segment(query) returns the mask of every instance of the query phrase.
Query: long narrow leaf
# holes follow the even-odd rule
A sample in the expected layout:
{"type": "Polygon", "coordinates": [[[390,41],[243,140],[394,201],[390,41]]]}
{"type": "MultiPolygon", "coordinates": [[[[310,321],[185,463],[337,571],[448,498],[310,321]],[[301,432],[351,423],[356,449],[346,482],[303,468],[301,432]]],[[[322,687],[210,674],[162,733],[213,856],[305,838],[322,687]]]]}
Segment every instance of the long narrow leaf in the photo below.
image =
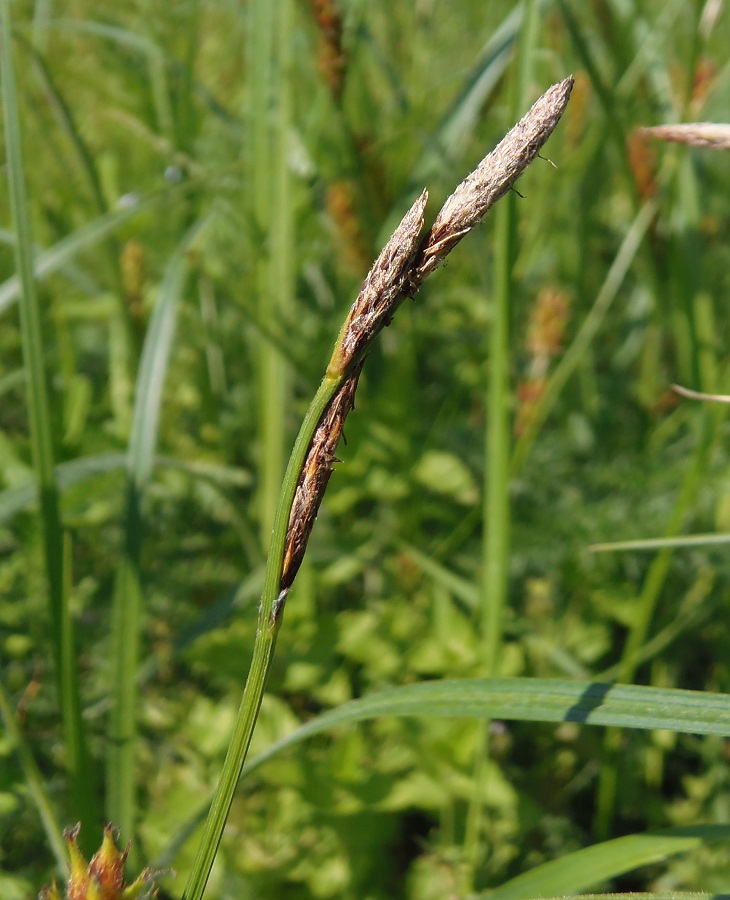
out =
{"type": "Polygon", "coordinates": [[[41,315],[33,272],[33,243],[30,212],[27,199],[19,108],[14,74],[10,6],[8,0],[0,1],[0,60],[9,194],[13,222],[16,234],[15,251],[20,293],[20,314],[29,426],[34,468],[40,503],[40,520],[45,556],[45,570],[60,706],[62,714],[66,763],[72,790],[75,816],[95,819],[95,803],[86,740],[82,724],[72,622],[69,616],[65,590],[63,536],[55,471],[50,403],[45,370],[41,315]]]}
{"type": "Polygon", "coordinates": [[[639,729],[663,729],[687,733],[730,735],[730,695],[685,690],[544,679],[504,678],[431,681],[380,692],[346,704],[313,719],[260,754],[244,768],[244,773],[249,774],[280,751],[309,737],[347,723],[386,716],[409,716],[496,719],[551,722],[571,721],[590,725],[617,726],[639,729]]]}
{"type": "MultiPolygon", "coordinates": [[[[269,747],[244,766],[242,777],[249,776],[279,753],[311,737],[354,722],[390,716],[496,719],[522,721],[560,722],[571,721],[589,725],[620,726],[646,730],[661,729],[687,733],[730,735],[730,695],[684,690],[533,678],[502,678],[431,681],[387,690],[344,704],[313,719],[269,747]]],[[[180,847],[203,818],[208,806],[207,801],[186,821],[156,861],[157,866],[168,865],[180,847]]]]}
{"type": "Polygon", "coordinates": [[[626,836],[574,852],[540,866],[511,880],[499,888],[479,895],[490,900],[530,900],[535,897],[573,895],[579,891],[601,883],[636,868],[663,860],[672,855],[697,849],[709,843],[730,838],[730,825],[704,825],[691,827],[671,829],[654,834],[641,834],[626,836]]]}

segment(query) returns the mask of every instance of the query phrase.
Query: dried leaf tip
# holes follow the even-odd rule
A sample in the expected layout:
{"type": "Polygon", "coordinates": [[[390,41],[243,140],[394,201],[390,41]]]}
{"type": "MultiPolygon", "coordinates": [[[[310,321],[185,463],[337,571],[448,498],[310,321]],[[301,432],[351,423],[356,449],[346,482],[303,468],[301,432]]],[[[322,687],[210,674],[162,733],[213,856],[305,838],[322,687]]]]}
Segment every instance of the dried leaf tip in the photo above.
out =
{"type": "Polygon", "coordinates": [[[469,176],[461,183],[447,200],[432,227],[422,241],[411,278],[410,290],[412,294],[465,235],[480,221],[493,204],[508,192],[527,167],[533,161],[556,127],[567,105],[575,79],[570,76],[547,90],[535,103],[525,116],[517,123],[469,176]]]}
{"type": "MultiPolygon", "coordinates": [[[[336,460],[335,451],[341,437],[347,416],[354,407],[354,399],[359,377],[364,361],[360,360],[347,375],[322,416],[311,441],[300,474],[290,513],[280,585],[280,598],[284,601],[300,567],[313,526],[336,460]]],[[[283,603],[274,611],[275,617],[280,615],[283,608],[283,603]]],[[[276,625],[275,619],[269,624],[276,625]]]]}

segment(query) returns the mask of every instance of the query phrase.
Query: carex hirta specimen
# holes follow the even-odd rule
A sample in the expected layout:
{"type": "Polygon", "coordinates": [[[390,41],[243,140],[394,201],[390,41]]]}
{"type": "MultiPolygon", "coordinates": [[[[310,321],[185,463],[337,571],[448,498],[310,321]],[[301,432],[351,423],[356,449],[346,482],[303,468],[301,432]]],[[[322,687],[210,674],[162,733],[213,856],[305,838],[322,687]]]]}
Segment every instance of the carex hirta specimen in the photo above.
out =
{"type": "Polygon", "coordinates": [[[348,413],[352,410],[357,384],[369,348],[380,330],[389,323],[402,300],[415,295],[421,285],[497,200],[506,194],[537,155],[557,125],[568,102],[574,81],[568,78],[552,86],[448,198],[430,229],[421,237],[428,192],[424,191],[405,215],[370,270],[338,336],[326,373],[305,417],[289,461],[279,501],[268,560],[252,660],[234,732],[184,896],[185,900],[200,900],[205,889],[256,722],[287,597],[305,553],[307,543],[335,461],[335,453],[348,413]]]}
{"type": "Polygon", "coordinates": [[[321,416],[300,475],[289,521],[279,593],[286,593],[291,586],[304,554],[308,538],[331,472],[334,454],[347,414],[351,409],[365,353],[380,330],[387,325],[404,297],[413,297],[423,282],[439,265],[464,236],[478,224],[492,205],[510,190],[554,130],[569,99],[573,80],[568,78],[550,88],[498,145],[457,188],[445,203],[429,231],[420,239],[428,193],[424,190],[401,221],[369,272],[340,332],[327,371],[327,377],[341,379],[342,383],[321,416]]]}

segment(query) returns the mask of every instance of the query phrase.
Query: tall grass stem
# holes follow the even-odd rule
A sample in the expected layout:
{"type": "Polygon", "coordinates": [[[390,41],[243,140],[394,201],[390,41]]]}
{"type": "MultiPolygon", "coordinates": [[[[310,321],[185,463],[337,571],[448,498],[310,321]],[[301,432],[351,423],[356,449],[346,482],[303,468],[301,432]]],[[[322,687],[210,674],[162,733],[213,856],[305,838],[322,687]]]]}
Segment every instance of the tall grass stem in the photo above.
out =
{"type": "MultiPolygon", "coordinates": [[[[513,298],[512,271],[515,255],[516,195],[510,194],[495,211],[494,250],[492,288],[492,312],[488,351],[488,376],[485,393],[486,415],[482,526],[482,563],[479,593],[480,632],[483,651],[483,669],[487,677],[498,676],[504,611],[507,600],[509,573],[510,514],[509,493],[511,440],[510,427],[510,339],[510,318],[513,298]]],[[[466,869],[469,882],[463,887],[472,889],[479,860],[482,854],[481,827],[490,774],[488,762],[490,725],[485,722],[482,742],[477,751],[475,777],[476,787],[468,807],[465,844],[466,869]]],[[[535,2],[528,0],[523,4],[521,25],[516,50],[516,64],[510,81],[509,120],[513,121],[526,103],[530,88],[531,62],[538,33],[535,2]]]]}
{"type": "MultiPolygon", "coordinates": [[[[251,133],[250,177],[256,245],[255,281],[257,316],[263,323],[272,318],[286,322],[291,307],[293,290],[292,221],[291,192],[288,152],[288,137],[291,127],[291,90],[289,73],[291,45],[291,0],[273,4],[265,0],[254,0],[250,8],[249,54],[251,62],[248,108],[251,133]]],[[[260,530],[264,547],[269,541],[284,469],[285,418],[288,364],[279,347],[264,339],[256,349],[257,412],[260,440],[258,456],[260,530]]]]}

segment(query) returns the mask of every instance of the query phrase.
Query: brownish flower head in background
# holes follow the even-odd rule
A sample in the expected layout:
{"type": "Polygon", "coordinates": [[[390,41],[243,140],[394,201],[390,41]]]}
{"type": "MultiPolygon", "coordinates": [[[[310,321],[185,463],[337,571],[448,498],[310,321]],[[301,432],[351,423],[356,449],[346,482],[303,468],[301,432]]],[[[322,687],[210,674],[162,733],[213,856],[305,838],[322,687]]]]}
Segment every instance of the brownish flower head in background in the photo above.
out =
{"type": "Polygon", "coordinates": [[[533,361],[533,367],[542,370],[546,369],[550,359],[559,353],[569,312],[569,299],[566,291],[556,288],[545,288],[538,293],[528,324],[526,347],[533,361]]]}
{"type": "Polygon", "coordinates": [[[714,88],[717,77],[717,67],[715,63],[704,56],[699,61],[695,69],[690,102],[690,108],[693,112],[701,110],[707,97],[714,88]]]}
{"type": "Polygon", "coordinates": [[[344,258],[348,266],[360,277],[365,272],[372,258],[371,248],[363,233],[359,216],[356,211],[356,206],[354,194],[354,186],[351,181],[339,180],[330,185],[327,190],[326,200],[327,210],[336,227],[344,258]]]}
{"type": "Polygon", "coordinates": [[[570,306],[569,295],[563,290],[556,288],[547,288],[540,291],[531,312],[527,330],[526,347],[529,356],[527,377],[517,388],[518,405],[514,428],[515,437],[520,437],[527,429],[533,417],[535,409],[547,388],[547,376],[551,361],[560,353],[570,306]]]}
{"type": "Polygon", "coordinates": [[[628,147],[629,163],[637,188],[638,194],[642,202],[656,196],[658,190],[657,175],[657,155],[654,148],[650,143],[645,129],[637,129],[630,134],[627,141],[628,147]]]}
{"type": "Polygon", "coordinates": [[[321,37],[317,60],[318,69],[322,74],[337,104],[341,101],[347,64],[342,45],[342,19],[336,4],[331,0],[309,0],[310,7],[321,37]]]}

